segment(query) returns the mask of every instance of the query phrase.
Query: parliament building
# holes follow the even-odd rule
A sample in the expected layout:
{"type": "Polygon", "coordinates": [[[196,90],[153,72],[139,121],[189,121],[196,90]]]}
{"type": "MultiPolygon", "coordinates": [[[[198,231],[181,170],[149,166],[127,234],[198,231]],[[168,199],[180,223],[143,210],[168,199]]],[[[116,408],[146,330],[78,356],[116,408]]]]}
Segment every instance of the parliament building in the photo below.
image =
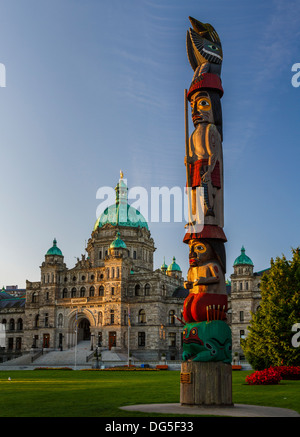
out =
{"type": "Polygon", "coordinates": [[[4,289],[0,294],[0,325],[5,331],[5,340],[2,330],[2,341],[0,355],[2,361],[33,349],[64,350],[72,347],[83,340],[90,340],[92,349],[96,346],[106,349],[125,352],[130,349],[131,356],[142,360],[159,359],[164,354],[168,360],[180,360],[182,351],[182,332],[181,313],[187,292],[183,287],[182,272],[175,259],[167,266],[164,262],[160,269],[153,270],[153,257],[155,245],[146,221],[140,212],[127,203],[127,187],[122,176],[116,187],[116,201],[102,213],[95,225],[87,244],[85,255],[81,255],[74,267],[68,268],[65,263],[63,254],[55,238],[52,246],[46,253],[40,267],[41,275],[39,282],[26,281],[26,292],[24,297],[11,296],[4,289]]]}

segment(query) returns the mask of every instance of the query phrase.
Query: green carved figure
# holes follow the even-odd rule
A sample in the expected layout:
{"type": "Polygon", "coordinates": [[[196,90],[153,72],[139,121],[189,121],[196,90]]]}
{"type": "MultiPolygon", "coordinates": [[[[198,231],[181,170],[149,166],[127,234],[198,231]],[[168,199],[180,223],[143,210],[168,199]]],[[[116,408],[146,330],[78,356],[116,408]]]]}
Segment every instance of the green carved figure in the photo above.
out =
{"type": "Polygon", "coordinates": [[[214,320],[216,321],[190,323],[186,324],[183,331],[183,353],[182,357],[185,362],[189,360],[205,362],[212,361],[220,361],[226,363],[231,363],[232,359],[232,353],[231,351],[232,347],[231,331],[228,325],[222,321],[214,320]]]}

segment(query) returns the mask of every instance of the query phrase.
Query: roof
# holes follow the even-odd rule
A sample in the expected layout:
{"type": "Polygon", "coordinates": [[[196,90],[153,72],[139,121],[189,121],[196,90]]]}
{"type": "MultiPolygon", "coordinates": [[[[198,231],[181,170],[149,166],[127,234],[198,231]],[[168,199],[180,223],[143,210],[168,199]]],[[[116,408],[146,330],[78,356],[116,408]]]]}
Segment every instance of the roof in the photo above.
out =
{"type": "Polygon", "coordinates": [[[115,226],[139,227],[148,229],[148,225],[146,220],[143,216],[138,210],[131,206],[127,202],[127,193],[128,189],[126,184],[124,180],[121,178],[115,189],[116,191],[116,200],[115,204],[108,206],[104,211],[97,220],[94,226],[94,231],[98,228],[100,228],[107,224],[115,226]]]}
{"type": "Polygon", "coordinates": [[[54,238],[53,242],[53,246],[47,251],[46,255],[54,255],[63,256],[63,255],[61,251],[57,246],[57,242],[55,238],[54,238]]]}
{"type": "Polygon", "coordinates": [[[183,287],[177,287],[174,291],[172,295],[172,297],[181,298],[185,298],[189,295],[189,291],[183,287]]]}
{"type": "Polygon", "coordinates": [[[241,249],[241,254],[238,256],[234,262],[234,266],[239,265],[252,265],[253,267],[253,263],[251,259],[245,254],[245,249],[243,245],[241,249]]]}
{"type": "Polygon", "coordinates": [[[120,232],[117,232],[117,235],[115,240],[110,244],[110,248],[124,248],[126,249],[127,247],[125,243],[120,237],[120,232]]]}
{"type": "Polygon", "coordinates": [[[167,271],[180,271],[181,273],[181,270],[180,266],[176,263],[176,259],[174,255],[173,260],[173,262],[168,266],[167,271]]]}
{"type": "Polygon", "coordinates": [[[25,301],[26,301],[25,297],[15,297],[5,292],[3,288],[0,292],[0,309],[7,308],[17,308],[24,307],[25,305],[25,301]]]}

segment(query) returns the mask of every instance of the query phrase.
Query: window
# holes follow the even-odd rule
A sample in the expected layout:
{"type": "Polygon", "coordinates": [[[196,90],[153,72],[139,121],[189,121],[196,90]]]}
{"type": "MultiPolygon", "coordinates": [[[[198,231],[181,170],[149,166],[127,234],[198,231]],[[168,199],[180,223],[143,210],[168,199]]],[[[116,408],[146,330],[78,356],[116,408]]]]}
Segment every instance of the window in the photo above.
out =
{"type": "Polygon", "coordinates": [[[244,330],[240,330],[240,339],[244,339],[245,337],[245,331],[244,330]]]}
{"type": "Polygon", "coordinates": [[[115,295],[115,288],[113,287],[111,287],[111,295],[115,295]]]}
{"type": "Polygon", "coordinates": [[[141,309],[139,312],[138,317],[138,322],[141,323],[146,323],[146,317],[145,310],[141,309]]]}
{"type": "Polygon", "coordinates": [[[100,249],[99,254],[99,259],[102,259],[102,251],[100,249]]]}
{"type": "Polygon", "coordinates": [[[58,326],[61,327],[63,326],[63,315],[61,314],[59,314],[58,319],[58,326]]]}
{"type": "Polygon", "coordinates": [[[17,330],[19,331],[23,330],[23,321],[20,317],[17,321],[17,330]]]}
{"type": "Polygon", "coordinates": [[[49,299],[49,293],[47,290],[46,295],[46,301],[50,300],[49,299]]]}
{"type": "Polygon", "coordinates": [[[45,320],[44,318],[45,327],[48,327],[49,326],[48,322],[49,323],[48,313],[45,313],[45,320]]]}
{"type": "Polygon", "coordinates": [[[240,311],[240,322],[243,322],[244,320],[244,311],[240,311]]]}
{"type": "Polygon", "coordinates": [[[63,290],[62,296],[63,298],[67,298],[68,291],[65,287],[63,290]]]}
{"type": "Polygon", "coordinates": [[[118,279],[120,275],[120,271],[119,267],[117,267],[116,272],[116,276],[118,279]]]}
{"type": "Polygon", "coordinates": [[[246,286],[246,290],[250,289],[249,288],[249,285],[248,280],[245,284],[246,286]]]}
{"type": "Polygon", "coordinates": [[[170,324],[174,325],[175,323],[175,312],[174,310],[170,310],[169,313],[169,324],[170,324]]]}
{"type": "Polygon", "coordinates": [[[115,318],[114,314],[114,310],[111,310],[110,313],[110,324],[114,324],[115,318]]]}
{"type": "Polygon", "coordinates": [[[240,289],[242,292],[243,288],[243,284],[244,283],[240,282],[240,289]]]}
{"type": "Polygon", "coordinates": [[[111,278],[114,278],[115,274],[115,270],[114,267],[112,267],[111,272],[111,278]]]}
{"type": "Polygon", "coordinates": [[[135,287],[135,296],[140,296],[141,294],[141,288],[139,284],[138,283],[135,287]]]}
{"type": "Polygon", "coordinates": [[[104,296],[104,288],[105,287],[101,286],[99,288],[99,296],[104,296]]]}
{"type": "Polygon", "coordinates": [[[169,332],[168,341],[168,346],[171,347],[176,347],[176,333],[172,332],[170,334],[169,332]]]}
{"type": "Polygon", "coordinates": [[[15,330],[15,323],[14,319],[10,319],[9,326],[9,330],[11,331],[15,330]]]}
{"type": "Polygon", "coordinates": [[[147,283],[145,286],[145,296],[150,296],[150,284],[147,283]]]}
{"type": "Polygon", "coordinates": [[[39,327],[39,315],[36,315],[35,320],[35,322],[34,327],[37,328],[39,327]]]}
{"type": "Polygon", "coordinates": [[[76,288],[72,288],[71,293],[71,297],[74,298],[76,297],[76,288]]]}
{"type": "Polygon", "coordinates": [[[83,286],[80,290],[80,297],[84,297],[85,295],[85,289],[83,286]]]}
{"type": "Polygon", "coordinates": [[[145,332],[138,332],[138,346],[141,347],[145,347],[145,332]]]}
{"type": "Polygon", "coordinates": [[[133,259],[136,259],[137,257],[137,253],[134,249],[133,254],[133,259]]]}
{"type": "Polygon", "coordinates": [[[95,290],[94,286],[91,286],[90,289],[89,293],[90,297],[94,297],[95,291],[95,290]]]}
{"type": "Polygon", "coordinates": [[[36,303],[37,301],[37,294],[34,292],[32,295],[31,303],[32,301],[32,303],[36,303]]]}

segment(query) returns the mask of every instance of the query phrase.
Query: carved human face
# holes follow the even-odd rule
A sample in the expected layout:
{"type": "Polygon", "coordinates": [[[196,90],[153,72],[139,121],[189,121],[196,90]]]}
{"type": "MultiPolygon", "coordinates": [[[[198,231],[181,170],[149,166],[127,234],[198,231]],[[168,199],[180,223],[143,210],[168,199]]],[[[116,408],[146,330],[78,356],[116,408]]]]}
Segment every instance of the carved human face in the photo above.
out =
{"type": "Polygon", "coordinates": [[[199,266],[210,259],[212,259],[213,252],[211,247],[208,243],[203,241],[204,240],[191,239],[189,242],[189,262],[191,267],[199,266]]]}
{"type": "Polygon", "coordinates": [[[209,94],[205,91],[198,91],[192,95],[190,104],[191,104],[192,115],[192,119],[195,127],[200,123],[214,123],[214,119],[213,115],[212,104],[209,94]]]}

